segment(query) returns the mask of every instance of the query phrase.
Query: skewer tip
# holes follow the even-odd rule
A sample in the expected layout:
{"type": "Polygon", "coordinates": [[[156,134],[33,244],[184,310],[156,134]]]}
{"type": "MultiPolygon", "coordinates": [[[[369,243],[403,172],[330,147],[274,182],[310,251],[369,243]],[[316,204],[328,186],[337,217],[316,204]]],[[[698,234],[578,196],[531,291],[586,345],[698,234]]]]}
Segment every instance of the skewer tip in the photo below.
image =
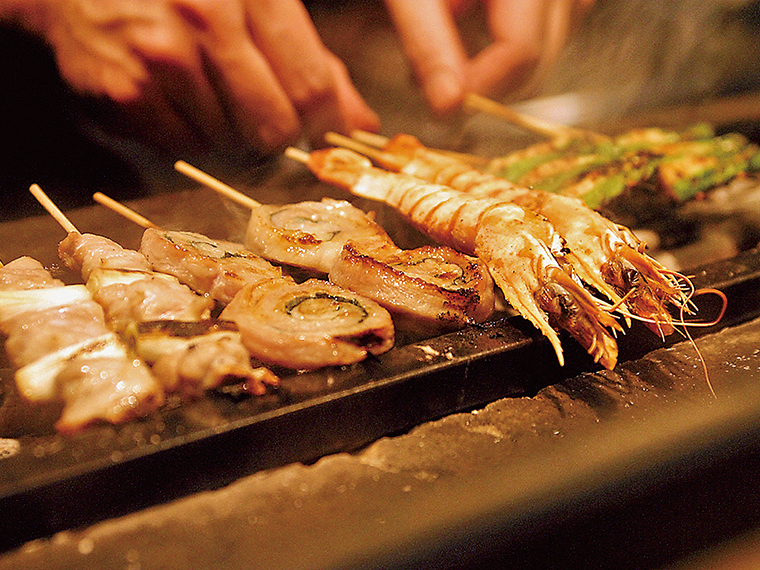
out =
{"type": "Polygon", "coordinates": [[[80,233],[74,225],[63,213],[51,199],[47,195],[38,184],[34,183],[29,188],[30,192],[67,233],[80,233]]]}
{"type": "Polygon", "coordinates": [[[174,165],[176,170],[199,183],[249,209],[258,208],[261,204],[249,197],[203,171],[182,160],[177,160],[174,165]]]}
{"type": "Polygon", "coordinates": [[[307,164],[309,160],[309,153],[300,149],[293,147],[288,147],[285,151],[285,156],[292,159],[302,163],[307,164]]]}
{"type": "Polygon", "coordinates": [[[93,199],[98,203],[121,215],[127,219],[146,229],[149,228],[160,230],[160,227],[131,209],[106,195],[100,192],[93,193],[93,199]]]}

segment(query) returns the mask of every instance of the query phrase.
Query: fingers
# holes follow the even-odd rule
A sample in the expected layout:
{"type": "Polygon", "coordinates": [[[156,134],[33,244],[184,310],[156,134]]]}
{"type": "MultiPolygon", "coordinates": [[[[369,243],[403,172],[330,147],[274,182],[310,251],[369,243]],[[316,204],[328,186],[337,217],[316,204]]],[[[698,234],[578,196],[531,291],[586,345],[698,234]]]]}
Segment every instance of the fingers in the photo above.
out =
{"type": "Polygon", "coordinates": [[[473,0],[386,0],[386,4],[406,53],[427,100],[434,111],[443,112],[452,110],[460,104],[464,92],[474,92],[490,96],[500,96],[539,82],[555,61],[577,21],[594,4],[594,0],[483,0],[492,42],[472,58],[466,56],[454,19],[473,4],[473,0]]]}
{"type": "Polygon", "coordinates": [[[492,43],[478,54],[467,65],[467,87],[477,93],[493,96],[514,91],[528,80],[539,63],[544,45],[544,34],[547,6],[550,3],[546,0],[490,0],[487,4],[487,17],[492,43]]]}
{"type": "Polygon", "coordinates": [[[202,54],[197,48],[195,39],[180,15],[172,12],[164,16],[163,25],[137,29],[131,42],[134,52],[144,64],[150,80],[143,83],[140,98],[126,105],[135,118],[145,123],[147,129],[152,121],[155,130],[165,132],[153,134],[152,138],[163,141],[162,148],[183,148],[187,152],[190,145],[196,146],[199,151],[208,151],[214,148],[228,148],[242,143],[243,139],[236,133],[208,72],[208,68],[202,54]],[[166,135],[176,137],[176,141],[170,145],[166,135]]]}
{"type": "Polygon", "coordinates": [[[319,141],[325,132],[332,130],[346,133],[357,128],[377,129],[378,119],[356,91],[343,64],[325,48],[303,4],[298,0],[250,0],[247,5],[251,38],[270,64],[273,73],[302,123],[306,132],[312,140],[319,141]]]}
{"type": "Polygon", "coordinates": [[[449,112],[459,105],[464,93],[466,55],[451,13],[453,7],[443,0],[386,0],[386,4],[395,26],[403,47],[423,92],[432,109],[439,113],[449,112]]]}
{"type": "Polygon", "coordinates": [[[484,95],[499,96],[522,88],[524,96],[533,88],[537,88],[551,69],[581,16],[591,8],[594,0],[490,0],[486,3],[489,28],[493,42],[469,62],[466,73],[468,89],[484,95]]]}
{"type": "Polygon", "coordinates": [[[48,27],[62,74],[78,92],[112,101],[120,111],[112,123],[171,152],[218,151],[249,155],[252,148],[261,153],[271,153],[294,141],[304,132],[319,141],[326,130],[345,132],[355,129],[378,130],[378,119],[353,86],[345,66],[325,48],[300,0],[86,0],[55,0],[48,27]]]}

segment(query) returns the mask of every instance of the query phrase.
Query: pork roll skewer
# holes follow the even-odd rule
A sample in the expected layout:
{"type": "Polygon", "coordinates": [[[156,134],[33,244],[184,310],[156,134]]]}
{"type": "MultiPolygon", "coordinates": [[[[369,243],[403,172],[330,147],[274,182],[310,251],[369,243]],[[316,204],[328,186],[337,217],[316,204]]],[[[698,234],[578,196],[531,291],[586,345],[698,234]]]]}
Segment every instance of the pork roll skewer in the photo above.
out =
{"type": "Polygon", "coordinates": [[[328,276],[331,282],[376,301],[402,320],[412,322],[417,329],[426,328],[431,332],[461,327],[465,324],[485,321],[492,313],[494,305],[493,283],[486,269],[477,259],[460,253],[449,247],[426,246],[412,250],[398,248],[384,230],[365,213],[344,200],[325,199],[284,205],[261,205],[186,163],[178,162],[176,168],[187,175],[245,206],[251,210],[246,236],[246,247],[269,260],[314,271],[328,276]]]}
{"type": "MultiPolygon", "coordinates": [[[[218,302],[227,303],[227,297],[233,296],[220,315],[222,319],[234,321],[240,330],[243,342],[253,356],[266,363],[299,369],[312,369],[333,365],[346,365],[361,361],[369,354],[382,354],[394,345],[395,332],[390,314],[376,303],[359,295],[317,279],[298,284],[279,270],[237,244],[214,240],[196,233],[164,231],[151,224],[143,236],[141,247],[156,268],[175,275],[202,294],[225,294],[217,297],[218,302]]],[[[95,199],[106,206],[112,206],[112,200],[100,194],[95,199]]]]}

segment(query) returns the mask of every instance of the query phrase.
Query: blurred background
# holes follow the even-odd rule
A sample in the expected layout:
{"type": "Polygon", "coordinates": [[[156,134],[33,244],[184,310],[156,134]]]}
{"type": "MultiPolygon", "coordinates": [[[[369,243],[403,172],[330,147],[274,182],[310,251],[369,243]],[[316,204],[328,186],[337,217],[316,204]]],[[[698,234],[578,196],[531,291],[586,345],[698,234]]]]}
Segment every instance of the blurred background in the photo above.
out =
{"type": "MultiPolygon", "coordinates": [[[[534,84],[533,90],[504,99],[520,109],[562,123],[582,124],[605,130],[626,117],[670,105],[688,105],[755,92],[760,86],[760,3],[746,0],[686,0],[678,2],[653,2],[645,0],[600,0],[561,54],[558,62],[534,84]]],[[[0,101],[6,144],[0,156],[0,190],[6,198],[0,217],[7,220],[40,212],[26,190],[31,182],[40,183],[63,208],[89,204],[92,191],[105,190],[118,199],[142,196],[188,185],[170,166],[178,157],[162,156],[136,142],[110,136],[100,130],[92,118],[95,102],[83,100],[68,91],[57,75],[55,63],[46,46],[16,28],[4,27],[0,29],[0,101]]],[[[345,61],[359,90],[381,117],[383,134],[412,133],[430,145],[493,155],[531,142],[530,134],[508,127],[490,118],[461,115],[442,118],[431,116],[415,86],[381,1],[308,1],[307,5],[326,45],[345,61]]],[[[463,17],[461,23],[473,53],[489,41],[482,14],[475,8],[463,17]]],[[[227,156],[210,157],[218,175],[230,177],[270,162],[267,157],[254,157],[246,164],[227,164],[227,156]]],[[[731,125],[756,138],[760,110],[731,125]]]]}

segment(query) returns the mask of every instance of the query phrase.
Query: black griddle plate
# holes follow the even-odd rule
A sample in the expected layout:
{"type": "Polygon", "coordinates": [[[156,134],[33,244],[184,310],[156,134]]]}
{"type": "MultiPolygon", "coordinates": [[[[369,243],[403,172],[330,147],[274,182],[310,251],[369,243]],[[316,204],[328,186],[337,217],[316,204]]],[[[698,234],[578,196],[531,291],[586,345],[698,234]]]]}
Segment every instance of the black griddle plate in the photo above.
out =
{"type": "MultiPolygon", "coordinates": [[[[220,487],[244,475],[296,461],[310,462],[328,453],[354,450],[378,438],[451,413],[477,407],[500,398],[534,393],[540,388],[595,368],[589,357],[571,341],[565,341],[567,364],[560,369],[547,342],[540,338],[520,319],[503,316],[480,326],[397,347],[383,355],[349,367],[328,369],[283,377],[280,391],[261,398],[240,398],[233,394],[214,394],[202,400],[166,408],[150,418],[120,426],[99,426],[71,436],[48,435],[19,437],[20,451],[0,462],[0,511],[5,527],[0,544],[5,551],[34,538],[88,524],[196,492],[220,487]]],[[[729,298],[728,310],[718,326],[693,330],[695,336],[748,320],[760,314],[760,253],[753,251],[694,271],[695,286],[720,288],[729,298]]],[[[665,343],[648,331],[636,326],[620,340],[621,362],[682,339],[673,334],[665,343]]],[[[697,297],[700,313],[707,318],[720,310],[716,296],[697,297]]]]}

